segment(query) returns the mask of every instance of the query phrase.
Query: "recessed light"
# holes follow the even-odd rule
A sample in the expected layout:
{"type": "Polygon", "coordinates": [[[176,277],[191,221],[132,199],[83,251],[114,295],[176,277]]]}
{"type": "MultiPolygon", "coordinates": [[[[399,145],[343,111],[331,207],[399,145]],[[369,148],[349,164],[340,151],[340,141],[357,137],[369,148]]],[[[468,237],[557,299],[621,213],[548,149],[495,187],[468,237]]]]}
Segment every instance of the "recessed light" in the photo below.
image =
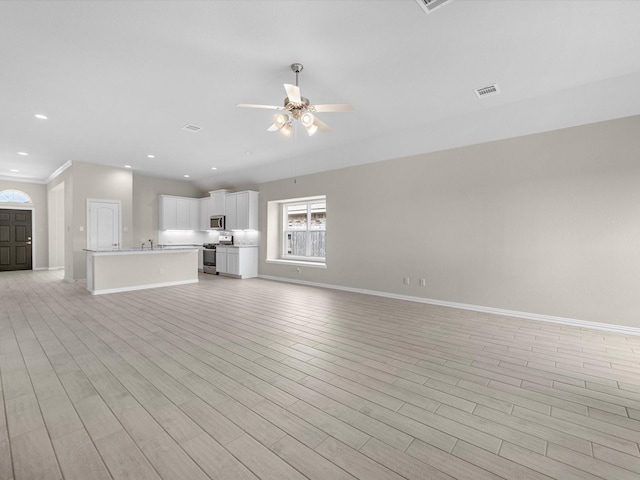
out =
{"type": "Polygon", "coordinates": [[[182,176],[185,178],[190,178],[190,175],[186,174],[182,176]]]}
{"type": "Polygon", "coordinates": [[[131,169],[133,167],[130,165],[124,165],[124,169],[125,168],[131,169]]]}
{"type": "Polygon", "coordinates": [[[41,114],[35,114],[34,117],[42,120],[46,120],[49,118],[45,115],[41,114]]]}
{"type": "Polygon", "coordinates": [[[147,155],[147,157],[151,159],[155,158],[155,155],[151,154],[147,155]]]}
{"type": "Polygon", "coordinates": [[[217,167],[211,167],[211,170],[217,170],[217,167]]]}
{"type": "Polygon", "coordinates": [[[17,173],[20,171],[16,169],[10,169],[10,172],[17,173]]]}
{"type": "Polygon", "coordinates": [[[17,152],[18,155],[24,156],[28,156],[29,154],[25,152],[17,152]]]}

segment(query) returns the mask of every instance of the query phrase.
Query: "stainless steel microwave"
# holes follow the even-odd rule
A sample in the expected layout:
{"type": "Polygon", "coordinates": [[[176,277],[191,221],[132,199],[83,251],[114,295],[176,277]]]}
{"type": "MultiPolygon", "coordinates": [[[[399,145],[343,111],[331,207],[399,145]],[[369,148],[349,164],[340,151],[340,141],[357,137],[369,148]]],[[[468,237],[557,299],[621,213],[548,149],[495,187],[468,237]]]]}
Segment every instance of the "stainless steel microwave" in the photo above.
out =
{"type": "Polygon", "coordinates": [[[217,230],[224,230],[225,228],[225,216],[223,215],[218,215],[216,216],[211,216],[210,219],[210,229],[217,230]]]}

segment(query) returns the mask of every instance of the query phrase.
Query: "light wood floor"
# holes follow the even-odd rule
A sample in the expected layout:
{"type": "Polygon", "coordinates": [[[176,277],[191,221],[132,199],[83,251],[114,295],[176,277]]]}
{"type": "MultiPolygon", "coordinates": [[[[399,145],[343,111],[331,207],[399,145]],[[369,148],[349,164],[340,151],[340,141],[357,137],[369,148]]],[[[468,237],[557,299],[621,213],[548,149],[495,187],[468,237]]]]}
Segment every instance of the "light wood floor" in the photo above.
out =
{"type": "Polygon", "coordinates": [[[62,282],[60,272],[0,273],[0,479],[248,479],[494,479],[640,479],[640,338],[362,295],[265,281],[202,276],[200,284],[93,297],[80,285],[62,282]]]}

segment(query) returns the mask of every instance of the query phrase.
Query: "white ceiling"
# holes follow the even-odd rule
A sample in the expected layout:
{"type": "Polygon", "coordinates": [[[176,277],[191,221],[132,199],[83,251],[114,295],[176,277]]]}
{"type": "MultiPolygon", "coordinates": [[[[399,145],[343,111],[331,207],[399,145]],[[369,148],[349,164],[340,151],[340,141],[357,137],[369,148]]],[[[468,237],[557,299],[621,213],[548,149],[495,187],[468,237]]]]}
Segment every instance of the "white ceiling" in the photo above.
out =
{"type": "Polygon", "coordinates": [[[81,161],[121,167],[128,163],[140,174],[182,179],[185,173],[202,188],[242,185],[627,116],[640,114],[640,1],[558,1],[454,0],[427,16],[414,0],[178,1],[0,1],[0,178],[42,182],[67,161],[81,161]],[[353,103],[354,112],[320,114],[334,129],[308,138],[302,130],[292,140],[267,131],[273,111],[236,108],[237,103],[281,104],[285,95],[282,84],[296,81],[289,65],[295,61],[305,65],[300,77],[301,93],[313,103],[353,103]],[[502,94],[478,100],[472,90],[497,82],[502,94]],[[180,130],[187,122],[203,128],[196,133],[180,130]],[[36,113],[45,113],[50,120],[34,119],[36,113]]]}

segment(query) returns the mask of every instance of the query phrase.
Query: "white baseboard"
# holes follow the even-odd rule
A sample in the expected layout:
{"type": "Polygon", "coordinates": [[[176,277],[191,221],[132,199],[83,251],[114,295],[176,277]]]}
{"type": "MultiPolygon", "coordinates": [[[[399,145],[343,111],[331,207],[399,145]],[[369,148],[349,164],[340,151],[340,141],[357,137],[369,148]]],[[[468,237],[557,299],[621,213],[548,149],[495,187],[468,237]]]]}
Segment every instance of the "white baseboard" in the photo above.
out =
{"type": "Polygon", "coordinates": [[[47,270],[52,271],[60,270],[64,270],[65,267],[63,266],[59,266],[61,267],[50,267],[46,268],[47,270]]]}
{"type": "Polygon", "coordinates": [[[447,301],[391,293],[371,290],[361,289],[330,284],[326,284],[275,276],[259,275],[259,278],[275,281],[346,291],[390,298],[461,309],[493,314],[567,325],[583,328],[602,330],[618,333],[636,335],[640,336],[640,328],[601,323],[584,320],[518,311],[447,301]]]}
{"type": "Polygon", "coordinates": [[[169,282],[153,284],[149,284],[133,286],[129,287],[123,287],[111,289],[106,289],[90,291],[92,295],[98,295],[131,291],[163,287],[190,284],[199,282],[199,279],[191,279],[193,280],[188,280],[169,282]]]}

